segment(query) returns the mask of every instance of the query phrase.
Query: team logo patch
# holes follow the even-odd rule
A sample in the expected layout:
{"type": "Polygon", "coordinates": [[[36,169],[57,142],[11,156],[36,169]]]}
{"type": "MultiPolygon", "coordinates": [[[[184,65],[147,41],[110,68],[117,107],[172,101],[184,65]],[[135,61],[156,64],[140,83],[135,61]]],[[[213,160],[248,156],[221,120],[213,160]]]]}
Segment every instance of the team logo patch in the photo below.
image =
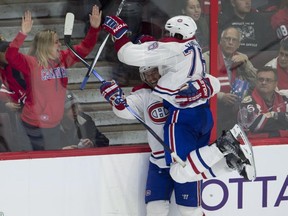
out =
{"type": "Polygon", "coordinates": [[[146,190],[145,195],[146,196],[150,196],[151,194],[151,190],[146,190]]]}
{"type": "Polygon", "coordinates": [[[68,77],[66,69],[63,67],[55,67],[57,68],[42,69],[41,72],[41,79],[43,80],[47,80],[61,78],[68,77]]]}
{"type": "Polygon", "coordinates": [[[157,41],[148,46],[148,50],[152,50],[158,48],[159,45],[157,41]]]}
{"type": "Polygon", "coordinates": [[[40,116],[40,119],[43,121],[45,121],[49,120],[49,116],[44,114],[40,116]]]}
{"type": "Polygon", "coordinates": [[[161,124],[165,123],[166,120],[168,115],[168,110],[163,107],[163,103],[159,102],[158,102],[151,104],[147,109],[149,116],[152,122],[156,124],[161,124]]]}
{"type": "Polygon", "coordinates": [[[254,112],[255,110],[254,106],[251,104],[250,103],[247,107],[247,111],[250,113],[254,112]]]}
{"type": "Polygon", "coordinates": [[[252,97],[251,96],[247,96],[243,98],[245,99],[242,100],[242,103],[248,103],[252,102],[252,97]]]}

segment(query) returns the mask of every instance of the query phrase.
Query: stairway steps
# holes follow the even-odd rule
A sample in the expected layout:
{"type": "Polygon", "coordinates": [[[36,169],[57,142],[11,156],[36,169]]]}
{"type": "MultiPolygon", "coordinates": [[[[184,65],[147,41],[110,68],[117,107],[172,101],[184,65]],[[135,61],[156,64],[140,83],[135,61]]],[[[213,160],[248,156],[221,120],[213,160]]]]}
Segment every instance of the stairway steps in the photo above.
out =
{"type": "Polygon", "coordinates": [[[128,125],[111,125],[97,126],[97,128],[102,132],[104,133],[115,132],[113,133],[117,132],[134,131],[145,131],[144,125],[143,127],[141,124],[130,124],[128,125]]]}
{"type": "Polygon", "coordinates": [[[110,109],[111,111],[112,109],[111,105],[107,102],[105,101],[106,102],[92,103],[84,103],[80,104],[83,111],[89,113],[87,112],[100,111],[106,111],[110,109]]]}
{"type": "MultiPolygon", "coordinates": [[[[71,12],[75,14],[75,19],[73,31],[71,39],[71,44],[78,44],[85,36],[85,26],[83,8],[83,1],[73,0],[0,0],[0,23],[1,29],[0,33],[5,37],[7,41],[12,41],[21,28],[21,19],[25,11],[29,9],[32,13],[32,17],[34,22],[32,30],[28,35],[24,43],[19,51],[27,54],[32,41],[36,33],[44,29],[51,29],[57,31],[63,49],[67,49],[64,42],[64,30],[65,16],[67,12],[71,12]]],[[[100,93],[99,88],[101,83],[92,73],[84,90],[80,90],[80,86],[88,70],[82,62],[78,62],[72,67],[68,69],[68,76],[69,80],[68,89],[72,91],[78,99],[81,105],[81,109],[92,117],[98,129],[108,137],[110,141],[110,145],[137,144],[147,143],[147,133],[143,125],[136,120],[128,120],[119,118],[113,113],[111,105],[106,101],[100,93]]],[[[112,49],[107,49],[109,43],[107,43],[94,69],[96,70],[103,79],[108,81],[112,79],[118,80],[114,73],[125,73],[126,68],[119,69],[118,63],[106,61],[106,54],[110,54],[112,49]]],[[[98,41],[92,52],[85,58],[88,64],[92,64],[94,58],[103,40],[106,36],[105,32],[101,30],[98,41]]],[[[129,85],[122,88],[125,94],[129,96],[132,86],[139,84],[139,80],[133,75],[129,79],[129,85]]]]}
{"type": "Polygon", "coordinates": [[[13,20],[16,19],[21,19],[22,15],[23,15],[24,11],[28,10],[31,11],[33,17],[38,17],[36,18],[45,17],[61,17],[65,16],[66,12],[74,12],[80,7],[81,9],[81,1],[75,1],[77,0],[71,1],[55,1],[57,0],[51,1],[40,1],[42,0],[37,1],[33,0],[27,1],[12,0],[14,1],[9,1],[9,4],[6,3],[1,1],[0,6],[0,19],[6,20],[9,19],[13,20]]]}
{"type": "MultiPolygon", "coordinates": [[[[73,90],[73,92],[78,99],[80,103],[85,103],[98,102],[96,103],[102,102],[106,102],[105,98],[101,95],[100,91],[96,91],[93,89],[86,89],[86,88],[83,90],[73,90]]],[[[123,92],[128,96],[131,91],[132,87],[126,87],[122,88],[123,92]]]]}
{"type": "MultiPolygon", "coordinates": [[[[64,16],[59,18],[34,18],[33,26],[31,31],[28,35],[26,39],[26,41],[31,41],[34,37],[36,33],[42,30],[46,29],[50,29],[56,31],[59,36],[60,40],[64,38],[64,26],[65,20],[64,16]]],[[[0,20],[1,32],[6,39],[8,41],[12,41],[16,35],[21,29],[21,20],[19,19],[15,19],[11,20],[0,20]]],[[[85,25],[86,24],[82,21],[75,20],[73,31],[73,37],[76,38],[83,38],[85,35],[84,31],[85,25]]]]}
{"type": "MultiPolygon", "coordinates": [[[[73,67],[68,69],[69,72],[68,73],[69,83],[72,84],[82,83],[83,80],[88,71],[89,70],[85,67],[73,67]]],[[[113,76],[113,70],[115,70],[116,69],[114,64],[113,63],[101,64],[97,63],[96,67],[94,68],[99,75],[105,80],[111,80],[113,76]]],[[[100,83],[100,82],[92,73],[88,80],[89,84],[91,82],[96,82],[100,83]]]]}
{"type": "Polygon", "coordinates": [[[85,112],[88,114],[94,119],[96,119],[96,122],[95,120],[96,125],[102,125],[100,126],[107,125],[124,125],[135,124],[139,123],[138,120],[135,119],[133,120],[124,119],[120,118],[114,114],[114,113],[111,109],[109,110],[103,111],[99,111],[85,112]]]}
{"type": "Polygon", "coordinates": [[[123,131],[117,132],[110,132],[104,133],[105,135],[109,140],[109,145],[118,145],[137,144],[145,144],[148,142],[147,139],[147,135],[146,131],[128,131],[130,130],[122,132],[123,131]]]}

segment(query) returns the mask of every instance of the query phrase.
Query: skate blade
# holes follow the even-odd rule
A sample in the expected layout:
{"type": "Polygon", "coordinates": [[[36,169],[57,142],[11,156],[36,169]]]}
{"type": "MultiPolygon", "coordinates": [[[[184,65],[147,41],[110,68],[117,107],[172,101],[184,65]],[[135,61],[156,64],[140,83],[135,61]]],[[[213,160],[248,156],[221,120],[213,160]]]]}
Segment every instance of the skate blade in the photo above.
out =
{"type": "Polygon", "coordinates": [[[254,181],[256,178],[256,172],[255,167],[247,164],[246,166],[245,164],[245,170],[247,178],[251,181],[254,181]]]}
{"type": "Polygon", "coordinates": [[[252,181],[255,180],[256,176],[256,170],[254,156],[253,149],[251,144],[242,128],[237,124],[235,124],[235,125],[230,131],[235,138],[236,138],[236,140],[239,135],[243,141],[243,143],[240,143],[240,147],[244,155],[248,160],[250,164],[249,165],[247,164],[251,178],[252,181]]]}

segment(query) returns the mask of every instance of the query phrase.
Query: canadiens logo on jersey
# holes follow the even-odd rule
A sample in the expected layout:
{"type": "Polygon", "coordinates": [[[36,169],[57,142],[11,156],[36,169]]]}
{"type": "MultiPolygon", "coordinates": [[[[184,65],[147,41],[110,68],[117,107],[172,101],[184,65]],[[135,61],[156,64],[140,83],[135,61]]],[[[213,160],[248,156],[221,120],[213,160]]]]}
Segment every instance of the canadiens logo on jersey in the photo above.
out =
{"type": "Polygon", "coordinates": [[[157,41],[148,46],[148,50],[152,50],[157,49],[159,45],[157,41]]]}
{"type": "Polygon", "coordinates": [[[165,123],[166,120],[168,115],[168,110],[163,107],[163,103],[161,102],[158,102],[151,104],[147,109],[149,116],[152,122],[156,124],[161,124],[165,123]]]}
{"type": "Polygon", "coordinates": [[[48,80],[52,79],[68,77],[66,69],[63,67],[55,67],[57,68],[42,69],[41,72],[41,79],[44,80],[48,80]]]}

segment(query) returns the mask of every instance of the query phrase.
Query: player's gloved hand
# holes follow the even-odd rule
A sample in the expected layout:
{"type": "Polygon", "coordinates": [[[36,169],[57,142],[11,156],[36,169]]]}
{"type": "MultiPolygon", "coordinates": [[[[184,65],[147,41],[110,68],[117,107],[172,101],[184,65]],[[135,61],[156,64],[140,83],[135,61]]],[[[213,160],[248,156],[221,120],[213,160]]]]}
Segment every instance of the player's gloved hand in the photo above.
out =
{"type": "Polygon", "coordinates": [[[108,102],[116,108],[116,109],[121,110],[125,109],[125,107],[126,101],[125,96],[122,90],[117,84],[114,80],[110,80],[112,81],[107,81],[100,86],[100,91],[101,93],[108,102]]]}
{"type": "Polygon", "coordinates": [[[140,44],[151,41],[156,41],[156,37],[155,39],[154,37],[149,35],[143,35],[145,34],[139,36],[139,38],[138,36],[134,42],[134,44],[140,44]]]}
{"type": "Polygon", "coordinates": [[[185,107],[190,105],[195,102],[201,99],[209,98],[213,93],[213,89],[210,82],[209,78],[204,78],[200,80],[190,81],[189,81],[183,85],[178,93],[175,98],[175,102],[181,106],[181,107],[185,107]]]}
{"type": "Polygon", "coordinates": [[[121,38],[128,30],[128,26],[120,17],[114,16],[106,16],[103,24],[102,25],[103,29],[112,35],[116,40],[121,38]]]}

